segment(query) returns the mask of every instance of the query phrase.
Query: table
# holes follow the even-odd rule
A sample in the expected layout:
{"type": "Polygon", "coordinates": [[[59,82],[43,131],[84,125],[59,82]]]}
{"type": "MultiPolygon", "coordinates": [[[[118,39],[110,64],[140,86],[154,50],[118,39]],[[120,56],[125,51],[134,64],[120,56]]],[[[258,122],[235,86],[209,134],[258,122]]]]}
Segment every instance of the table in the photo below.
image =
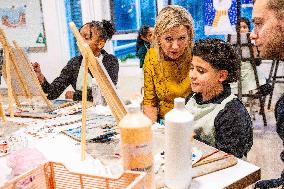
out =
{"type": "MultiPolygon", "coordinates": [[[[242,160],[238,158],[238,163],[234,166],[206,175],[193,179],[191,189],[205,189],[236,188],[240,189],[250,185],[254,183],[260,179],[261,174],[260,168],[252,164],[242,160]]],[[[69,137],[62,134],[57,134],[54,138],[44,141],[37,143],[31,144],[38,149],[46,156],[48,160],[53,161],[65,163],[64,162],[80,162],[80,145],[69,137]]],[[[2,156],[4,157],[0,157],[0,186],[4,181],[5,175],[9,174],[9,170],[6,165],[6,160],[7,156],[2,156]]],[[[89,155],[87,155],[87,160],[91,160],[93,158],[89,155]]]]}
{"type": "Polygon", "coordinates": [[[240,159],[238,159],[238,163],[234,166],[206,175],[193,179],[192,187],[190,188],[195,189],[217,189],[224,188],[229,189],[233,188],[238,189],[244,188],[254,183],[259,180],[260,180],[261,176],[261,172],[260,168],[252,164],[247,162],[240,159]]]}
{"type": "MultiPolygon", "coordinates": [[[[191,189],[213,189],[228,188],[228,189],[232,188],[239,189],[244,188],[253,184],[261,179],[261,171],[260,167],[258,167],[250,163],[240,159],[237,159],[237,164],[231,167],[221,170],[202,176],[193,179],[191,189]]],[[[165,142],[163,135],[164,132],[158,129],[159,130],[154,130],[154,153],[156,154],[159,152],[163,151],[165,142]]],[[[204,146],[208,146],[206,144],[202,143],[204,146]]],[[[201,143],[197,141],[192,141],[194,143],[196,142],[201,143]]]]}

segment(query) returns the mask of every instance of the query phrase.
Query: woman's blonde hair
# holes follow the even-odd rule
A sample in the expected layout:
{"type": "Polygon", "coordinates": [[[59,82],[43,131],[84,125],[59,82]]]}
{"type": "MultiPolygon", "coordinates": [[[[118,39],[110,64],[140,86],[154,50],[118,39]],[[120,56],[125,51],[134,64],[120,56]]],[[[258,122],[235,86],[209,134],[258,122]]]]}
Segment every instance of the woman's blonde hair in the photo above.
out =
{"type": "Polygon", "coordinates": [[[154,47],[158,49],[159,57],[159,58],[163,58],[162,53],[160,47],[159,41],[162,34],[163,34],[169,29],[176,26],[181,26],[181,25],[185,26],[188,30],[188,37],[189,41],[188,42],[189,44],[186,50],[190,55],[191,57],[192,52],[193,42],[194,32],[193,21],[192,17],[188,12],[187,10],[180,6],[174,5],[169,5],[161,10],[158,15],[156,21],[154,32],[155,41],[154,42],[154,47]]]}

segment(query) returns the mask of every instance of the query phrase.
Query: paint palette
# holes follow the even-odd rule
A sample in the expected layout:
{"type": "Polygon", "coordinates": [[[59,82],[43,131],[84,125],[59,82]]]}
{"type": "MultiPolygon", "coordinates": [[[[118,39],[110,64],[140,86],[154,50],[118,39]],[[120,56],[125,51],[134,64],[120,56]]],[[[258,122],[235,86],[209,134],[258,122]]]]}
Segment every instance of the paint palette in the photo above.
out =
{"type": "Polygon", "coordinates": [[[194,164],[202,158],[203,154],[204,153],[200,150],[194,147],[192,149],[192,164],[194,164]]]}
{"type": "MultiPolygon", "coordinates": [[[[117,135],[116,122],[115,118],[112,116],[97,115],[93,115],[91,116],[87,116],[86,125],[86,134],[87,134],[86,138],[88,142],[106,142],[112,139],[117,135]]],[[[81,122],[80,122],[77,127],[72,128],[65,131],[63,131],[63,133],[78,141],[82,140],[81,139],[81,122]]]]}
{"type": "MultiPolygon", "coordinates": [[[[159,171],[161,167],[164,171],[165,159],[164,152],[163,152],[159,154],[156,154],[154,157],[154,172],[157,174],[159,171]]],[[[202,157],[203,156],[203,152],[195,147],[193,147],[192,150],[192,164],[194,164],[199,161],[202,157]]]]}

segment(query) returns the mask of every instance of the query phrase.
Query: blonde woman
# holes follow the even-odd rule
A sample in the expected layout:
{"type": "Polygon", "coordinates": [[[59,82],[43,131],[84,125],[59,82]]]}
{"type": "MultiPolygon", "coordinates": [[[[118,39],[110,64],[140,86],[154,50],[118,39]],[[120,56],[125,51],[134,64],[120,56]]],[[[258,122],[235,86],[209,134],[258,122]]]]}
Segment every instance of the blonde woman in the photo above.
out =
{"type": "Polygon", "coordinates": [[[191,92],[189,75],[189,71],[192,58],[192,51],[194,31],[193,30],[193,21],[191,16],[183,7],[170,5],[162,9],[157,18],[154,30],[154,48],[150,48],[147,53],[144,62],[144,96],[143,103],[144,113],[154,122],[164,118],[165,114],[173,108],[173,102],[176,97],[187,97],[191,92]]]}

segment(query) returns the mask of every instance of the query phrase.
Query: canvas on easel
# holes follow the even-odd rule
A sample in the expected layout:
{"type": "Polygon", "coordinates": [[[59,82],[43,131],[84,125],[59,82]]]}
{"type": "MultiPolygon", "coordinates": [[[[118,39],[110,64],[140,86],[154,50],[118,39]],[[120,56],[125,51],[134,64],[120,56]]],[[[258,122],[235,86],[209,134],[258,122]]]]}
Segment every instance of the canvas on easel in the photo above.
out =
{"type": "Polygon", "coordinates": [[[76,39],[78,47],[83,57],[84,71],[83,85],[82,96],[82,117],[81,140],[81,160],[85,160],[86,142],[86,112],[87,106],[86,108],[87,96],[87,79],[88,70],[89,68],[96,81],[101,91],[115,118],[118,123],[126,114],[126,110],[124,105],[122,101],[119,97],[113,84],[107,72],[102,63],[98,62],[91,49],[87,43],[85,43],[81,35],[73,22],[71,22],[70,25],[76,39]]]}
{"type": "Polygon", "coordinates": [[[40,97],[40,101],[42,101],[44,106],[46,106],[47,110],[52,110],[52,106],[51,102],[47,99],[46,95],[43,91],[34,71],[25,54],[21,48],[17,44],[14,40],[13,42],[13,46],[10,45],[5,35],[4,31],[0,27],[0,43],[2,44],[4,51],[4,63],[3,76],[6,81],[8,89],[9,105],[11,112],[11,107],[12,102],[11,101],[15,100],[17,105],[17,106],[21,106],[20,99],[19,101],[19,96],[22,96],[29,100],[30,100],[34,97],[40,97]]]}
{"type": "Polygon", "coordinates": [[[77,44],[82,55],[84,59],[87,63],[89,69],[96,80],[100,89],[101,89],[103,95],[113,114],[116,119],[117,123],[118,122],[126,115],[126,111],[124,103],[123,103],[118,94],[113,83],[112,82],[107,72],[102,63],[99,62],[93,54],[92,50],[90,48],[84,41],[78,30],[73,22],[71,22],[70,25],[71,28],[77,41],[77,44]]]}

